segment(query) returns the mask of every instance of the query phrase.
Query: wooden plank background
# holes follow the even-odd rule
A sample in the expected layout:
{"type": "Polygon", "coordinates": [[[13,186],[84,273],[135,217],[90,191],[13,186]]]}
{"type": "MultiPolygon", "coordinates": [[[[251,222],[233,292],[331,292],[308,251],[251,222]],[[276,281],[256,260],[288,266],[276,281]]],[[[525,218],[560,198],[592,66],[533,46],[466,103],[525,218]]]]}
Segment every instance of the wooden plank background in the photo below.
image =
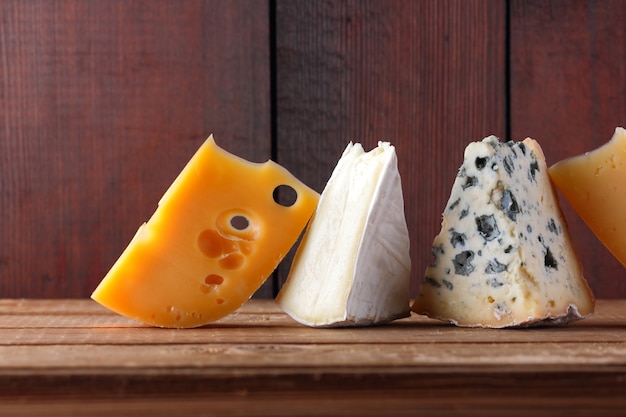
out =
{"type": "Polygon", "coordinates": [[[327,329],[305,327],[287,316],[273,300],[252,300],[237,312],[207,326],[183,331],[146,326],[118,315],[86,299],[60,300],[0,300],[0,415],[13,417],[28,416],[291,416],[331,416],[443,416],[518,417],[624,416],[626,397],[626,300],[598,300],[597,312],[590,318],[567,326],[510,330],[462,328],[416,315],[386,325],[363,328],[327,329]]]}
{"type": "MultiPolygon", "coordinates": [[[[139,224],[149,217],[162,193],[208,134],[213,133],[221,147],[256,162],[273,158],[320,192],[348,141],[359,141],[369,150],[380,140],[390,140],[397,148],[412,246],[413,290],[431,258],[430,247],[466,143],[491,134],[518,141],[530,135],[541,142],[549,163],[597,147],[608,140],[616,126],[625,126],[626,66],[626,3],[620,1],[416,0],[373,1],[235,0],[153,1],[4,0],[0,5],[0,297],[87,297],[131,238],[139,224]]],[[[564,208],[590,285],[598,298],[626,298],[626,273],[564,202],[564,208]]],[[[288,260],[257,295],[270,298],[285,277],[288,260]]]]}
{"type": "Polygon", "coordinates": [[[212,132],[221,146],[243,157],[260,163],[271,157],[269,4],[253,0],[231,2],[219,1],[29,1],[3,1],[1,5],[0,41],[2,65],[0,152],[0,293],[2,297],[81,297],[89,295],[135,233],[138,226],[152,214],[160,197],[204,139],[212,132]]]}
{"type": "Polygon", "coordinates": [[[446,202],[467,142],[491,134],[501,136],[505,134],[504,3],[497,1],[468,2],[463,0],[448,2],[424,1],[381,2],[374,1],[313,2],[279,2],[277,9],[277,119],[278,161],[292,171],[298,170],[302,179],[321,191],[348,141],[362,142],[368,151],[380,140],[388,140],[396,146],[404,192],[406,216],[410,233],[414,288],[431,259],[430,249],[433,237],[439,232],[440,214],[446,202]]]}
{"type": "MultiPolygon", "coordinates": [[[[510,129],[514,138],[533,137],[540,141],[549,164],[596,148],[610,139],[616,127],[626,125],[626,1],[568,1],[514,0],[510,7],[511,30],[510,45],[511,80],[510,85],[510,129]]],[[[607,298],[626,297],[626,271],[599,242],[564,200],[562,206],[568,220],[574,245],[581,258],[586,278],[597,296],[607,298]]]]}

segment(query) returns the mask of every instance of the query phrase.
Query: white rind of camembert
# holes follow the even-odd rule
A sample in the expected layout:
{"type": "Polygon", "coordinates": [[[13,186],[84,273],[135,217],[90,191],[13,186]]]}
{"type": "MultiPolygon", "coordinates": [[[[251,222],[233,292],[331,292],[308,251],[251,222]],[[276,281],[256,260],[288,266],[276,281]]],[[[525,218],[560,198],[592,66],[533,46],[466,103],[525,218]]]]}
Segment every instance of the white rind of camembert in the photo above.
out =
{"type": "Polygon", "coordinates": [[[454,182],[449,200],[442,216],[442,227],[432,246],[434,261],[426,270],[420,293],[412,305],[412,311],[463,326],[500,328],[504,327],[563,324],[591,315],[594,309],[594,298],[582,274],[582,267],[571,243],[568,229],[551,182],[543,153],[538,143],[530,138],[523,141],[501,143],[493,135],[481,141],[469,144],[465,150],[463,163],[454,182]]]}
{"type": "Polygon", "coordinates": [[[366,153],[360,144],[351,142],[345,149],[321,195],[317,208],[297,250],[287,279],[276,300],[283,310],[300,323],[315,327],[361,326],[387,322],[410,315],[409,291],[411,262],[409,255],[409,236],[404,213],[404,202],[395,149],[389,142],[379,142],[378,147],[366,153]]]}

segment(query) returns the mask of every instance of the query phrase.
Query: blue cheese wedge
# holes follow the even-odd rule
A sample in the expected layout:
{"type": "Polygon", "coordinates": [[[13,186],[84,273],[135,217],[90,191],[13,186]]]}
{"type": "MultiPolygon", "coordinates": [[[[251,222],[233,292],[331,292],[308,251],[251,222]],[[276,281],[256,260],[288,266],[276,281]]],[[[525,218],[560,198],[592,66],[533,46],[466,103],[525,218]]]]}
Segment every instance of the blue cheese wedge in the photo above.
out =
{"type": "Polygon", "coordinates": [[[493,135],[481,141],[469,144],[465,150],[463,163],[454,182],[449,200],[442,216],[442,227],[432,246],[434,261],[426,270],[420,293],[411,307],[414,312],[454,323],[459,326],[499,328],[517,326],[562,324],[591,315],[594,309],[594,298],[582,274],[582,268],[572,245],[566,223],[549,177],[544,155],[538,143],[530,138],[520,142],[501,142],[493,135]]]}
{"type": "Polygon", "coordinates": [[[404,213],[404,203],[395,149],[389,142],[379,142],[378,147],[366,153],[360,144],[349,143],[337,164],[322,193],[316,210],[297,250],[287,279],[276,300],[283,310],[300,323],[314,327],[362,326],[386,322],[410,315],[410,277],[409,236],[404,213]]]}

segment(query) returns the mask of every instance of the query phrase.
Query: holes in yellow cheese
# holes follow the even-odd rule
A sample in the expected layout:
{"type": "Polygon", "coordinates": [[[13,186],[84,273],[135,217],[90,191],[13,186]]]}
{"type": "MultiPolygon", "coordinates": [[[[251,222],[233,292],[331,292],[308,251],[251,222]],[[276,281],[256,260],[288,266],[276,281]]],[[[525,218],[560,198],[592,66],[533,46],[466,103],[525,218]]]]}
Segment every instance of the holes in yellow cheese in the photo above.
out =
{"type": "Polygon", "coordinates": [[[200,233],[197,239],[197,243],[198,247],[203,254],[210,258],[219,258],[219,264],[222,268],[231,270],[241,268],[245,262],[245,257],[251,254],[255,248],[253,242],[258,236],[259,230],[250,219],[252,217],[242,210],[230,210],[224,212],[219,215],[216,221],[216,226],[217,230],[207,229],[200,233]]]}
{"type": "Polygon", "coordinates": [[[93,299],[122,315],[158,326],[169,327],[193,327],[219,319],[247,300],[271,274],[278,263],[295,243],[315,208],[320,196],[275,163],[251,164],[220,149],[211,138],[198,151],[158,202],[158,208],[138,233],[92,295],[93,299]],[[293,207],[286,209],[272,201],[272,193],[278,184],[290,184],[298,192],[297,201],[293,207]],[[214,278],[204,279],[213,274],[223,277],[220,284],[214,278]],[[128,276],[134,278],[128,286],[128,276]],[[158,279],[151,278],[157,273],[158,279]]]}
{"type": "Polygon", "coordinates": [[[203,284],[200,287],[200,289],[205,295],[214,291],[224,282],[224,278],[217,274],[210,274],[205,277],[203,284]]]}
{"type": "Polygon", "coordinates": [[[200,250],[204,255],[210,258],[217,258],[229,253],[237,251],[237,246],[234,242],[223,237],[215,230],[208,229],[201,232],[197,239],[197,243],[200,250]]]}
{"type": "Polygon", "coordinates": [[[242,254],[238,253],[231,253],[219,261],[219,264],[222,268],[231,270],[240,268],[245,262],[245,258],[242,254]]]}
{"type": "Polygon", "coordinates": [[[205,284],[208,285],[220,285],[224,282],[224,278],[222,276],[215,274],[210,274],[212,275],[208,275],[205,279],[205,284]]]}
{"type": "MultiPolygon", "coordinates": [[[[177,310],[174,306],[170,305],[169,305],[165,307],[165,310],[167,314],[172,314],[176,313],[175,319],[176,321],[180,321],[182,318],[181,312],[177,310]]],[[[157,317],[155,316],[157,315],[153,314],[152,313],[151,318],[157,317]]]]}
{"type": "Polygon", "coordinates": [[[247,229],[249,227],[250,223],[248,219],[244,216],[240,215],[236,215],[232,217],[231,216],[230,222],[231,226],[235,229],[239,231],[243,231],[247,229]]]}
{"type": "Polygon", "coordinates": [[[274,188],[273,193],[273,198],[276,203],[282,206],[286,207],[290,207],[294,205],[297,200],[298,196],[297,192],[292,186],[282,184],[274,188]]]}
{"type": "Polygon", "coordinates": [[[228,239],[220,235],[216,230],[206,229],[199,234],[197,241],[198,249],[206,256],[210,258],[221,258],[230,254],[239,252],[250,253],[252,249],[251,244],[247,245],[242,244],[243,241],[236,241],[228,239]]]}
{"type": "Polygon", "coordinates": [[[254,244],[250,242],[243,241],[239,241],[238,243],[238,247],[241,253],[245,256],[251,255],[253,251],[254,247],[254,244]]]}
{"type": "Polygon", "coordinates": [[[218,233],[225,238],[228,239],[252,241],[256,240],[259,234],[259,229],[255,224],[251,215],[243,210],[228,210],[219,215],[216,220],[216,228],[218,233]]]}

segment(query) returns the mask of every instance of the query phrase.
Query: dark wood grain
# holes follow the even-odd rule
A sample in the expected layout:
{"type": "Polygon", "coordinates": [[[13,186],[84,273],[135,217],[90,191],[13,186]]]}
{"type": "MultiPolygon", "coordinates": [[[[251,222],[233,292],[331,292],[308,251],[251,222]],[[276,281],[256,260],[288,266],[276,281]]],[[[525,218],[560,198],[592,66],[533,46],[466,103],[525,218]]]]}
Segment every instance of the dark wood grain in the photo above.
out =
{"type": "Polygon", "coordinates": [[[505,3],[498,1],[444,1],[353,1],[331,2],[277,0],[277,148],[278,161],[321,192],[348,141],[361,142],[368,151],[381,140],[389,141],[396,146],[403,185],[407,221],[411,236],[414,290],[431,258],[430,249],[433,237],[439,231],[441,215],[467,143],[494,134],[502,137],[505,132],[505,3]]]}
{"type": "Polygon", "coordinates": [[[203,328],[181,330],[146,327],[109,312],[90,300],[0,300],[0,414],[14,416],[107,415],[243,415],[258,416],[343,415],[347,416],[412,415],[447,416],[558,416],[623,415],[626,385],[626,300],[599,300],[595,316],[563,327],[512,330],[466,329],[416,315],[381,326],[338,329],[311,329],[292,320],[271,300],[252,300],[235,314],[203,328]]]}
{"type": "MultiPolygon", "coordinates": [[[[270,123],[269,8],[267,0],[211,1],[38,1],[4,0],[0,6],[0,290],[3,297],[81,297],[89,295],[135,233],[137,227],[153,213],[158,200],[204,139],[213,132],[219,145],[247,159],[261,163],[271,157],[270,123]]],[[[271,296],[271,287],[261,291],[271,296]]]]}
{"type": "MultiPolygon", "coordinates": [[[[616,127],[626,125],[626,71],[626,33],[623,23],[626,19],[626,3],[619,1],[514,1],[510,2],[511,42],[511,127],[513,139],[520,140],[529,136],[540,141],[549,164],[596,148],[610,139],[616,127]]],[[[626,297],[626,271],[598,241],[563,198],[562,205],[569,223],[574,245],[580,255],[585,275],[596,296],[604,298],[626,297]]]]}

